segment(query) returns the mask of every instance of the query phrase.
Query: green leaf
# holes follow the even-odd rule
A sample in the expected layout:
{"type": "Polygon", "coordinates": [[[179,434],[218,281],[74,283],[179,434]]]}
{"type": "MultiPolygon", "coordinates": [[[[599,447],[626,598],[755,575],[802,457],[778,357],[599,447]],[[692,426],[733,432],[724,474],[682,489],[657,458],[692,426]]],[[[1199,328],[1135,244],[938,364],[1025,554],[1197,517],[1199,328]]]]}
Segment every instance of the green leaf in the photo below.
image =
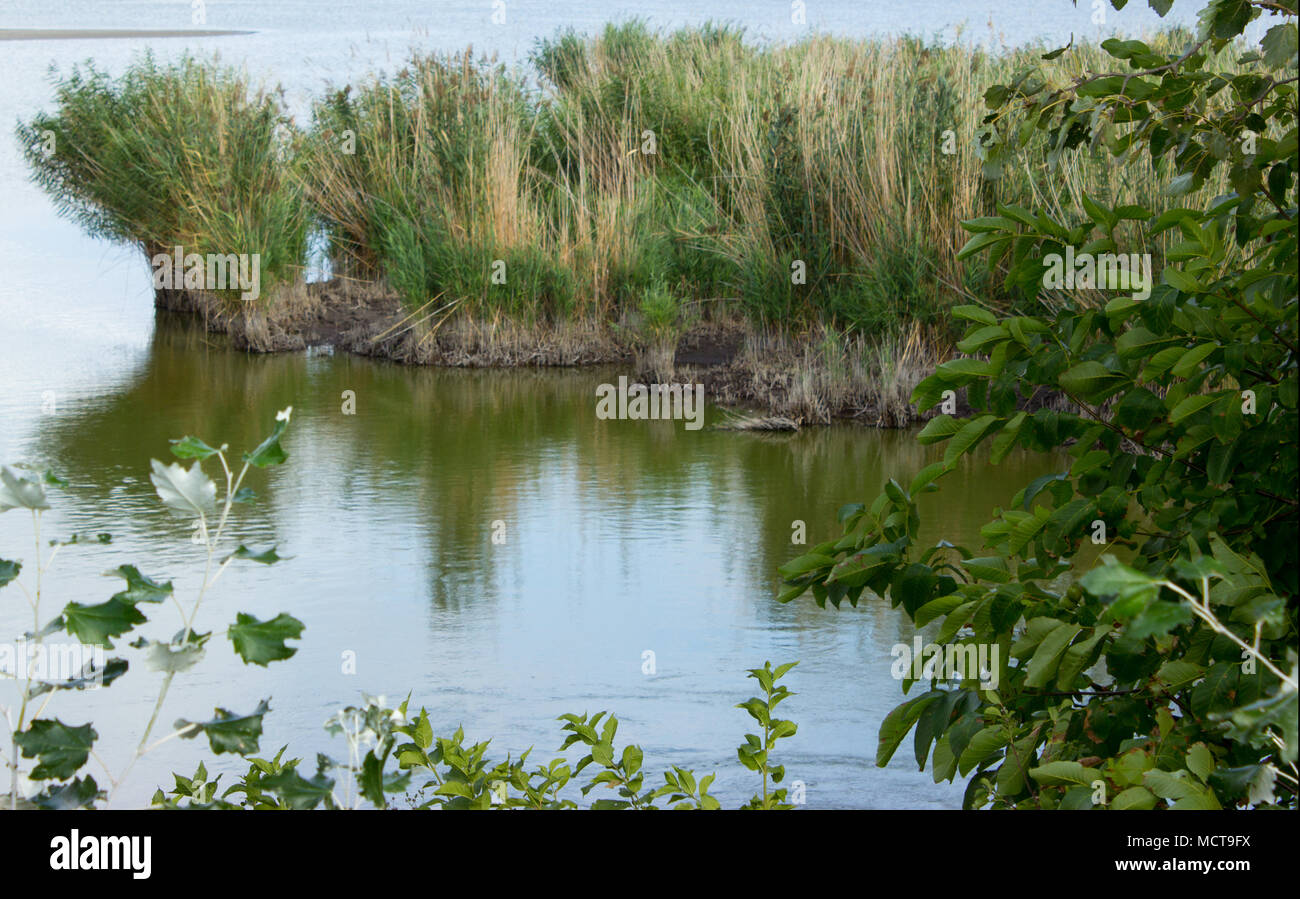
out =
{"type": "MultiPolygon", "coordinates": [[[[916,495],[948,470],[942,462],[936,462],[925,466],[913,479],[909,487],[909,494],[916,495]]],[[[0,580],[0,587],[4,582],[0,580]]],[[[4,570],[0,567],[0,573],[4,570]]]]}
{"type": "MultiPolygon", "coordinates": [[[[982,307],[974,305],[958,305],[951,308],[951,313],[954,318],[967,320],[984,325],[996,325],[998,320],[994,313],[982,307]]],[[[978,223],[994,223],[1000,226],[1003,222],[1008,228],[1015,224],[1004,217],[988,219],[975,219],[961,223],[969,230],[981,230],[972,226],[978,223]]]]}
{"type": "Polygon", "coordinates": [[[1213,756],[1203,742],[1197,742],[1190,747],[1186,756],[1187,768],[1202,781],[1207,781],[1216,766],[1213,756]]]}
{"type": "Polygon", "coordinates": [[[1071,42],[1066,45],[1040,55],[1042,60],[1052,60],[1058,58],[1070,49],[1072,45],[1072,39],[1071,42]]]}
{"type": "Polygon", "coordinates": [[[1009,536],[1007,547],[1012,554],[1020,554],[1030,543],[1048,522],[1050,514],[1046,507],[1037,506],[1032,513],[1026,516],[1013,527],[1009,536]]]}
{"type": "Polygon", "coordinates": [[[1211,405],[1218,400],[1219,396],[1197,394],[1186,398],[1176,405],[1170,414],[1169,419],[1172,424],[1178,424],[1192,415],[1211,405]]]}
{"type": "Polygon", "coordinates": [[[1260,42],[1264,53],[1265,64],[1270,68],[1278,69],[1295,64],[1298,52],[1297,29],[1296,22],[1276,24],[1270,28],[1260,42]]]}
{"type": "Polygon", "coordinates": [[[1097,645],[1109,635],[1111,629],[1107,626],[1097,628],[1091,636],[1069,646],[1058,665],[1056,676],[1056,688],[1061,691],[1067,691],[1074,688],[1076,679],[1085,668],[1097,645]]]}
{"type": "Polygon", "coordinates": [[[990,231],[976,234],[967,241],[959,251],[956,258],[960,261],[978,253],[992,245],[1012,239],[1013,235],[1003,232],[990,231]]]}
{"type": "Polygon", "coordinates": [[[120,657],[106,660],[102,669],[95,667],[94,660],[88,661],[80,675],[66,680],[58,681],[36,681],[29,690],[29,699],[57,689],[74,690],[96,689],[109,685],[128,671],[128,663],[120,657]]]}
{"type": "Polygon", "coordinates": [[[1172,800],[1171,808],[1178,810],[1216,810],[1222,808],[1211,790],[1188,777],[1180,777],[1173,773],[1157,769],[1146,772],[1144,779],[1145,786],[1156,795],[1167,800],[1172,800]]]}
{"type": "Polygon", "coordinates": [[[1142,373],[1142,379],[1148,381],[1156,380],[1168,372],[1177,361],[1185,354],[1186,350],[1183,346],[1172,346],[1159,351],[1149,360],[1142,373]]]}
{"type": "Polygon", "coordinates": [[[1031,688],[1041,688],[1047,685],[1055,675],[1062,656],[1073,640],[1082,630],[1081,626],[1068,623],[1054,629],[1042,640],[1028,664],[1025,682],[1025,686],[1031,688]]]}
{"type": "Polygon", "coordinates": [[[1115,348],[1121,359],[1126,360],[1151,354],[1163,346],[1179,338],[1169,335],[1159,336],[1143,326],[1137,326],[1126,331],[1118,337],[1115,343],[1115,348]]]}
{"type": "MultiPolygon", "coordinates": [[[[1295,690],[1283,688],[1276,693],[1231,710],[1230,717],[1234,730],[1245,741],[1258,741],[1266,729],[1273,728],[1280,733],[1283,748],[1281,756],[1294,765],[1297,758],[1297,749],[1300,742],[1300,707],[1295,690]]],[[[1291,675],[1295,677],[1295,669],[1293,665],[1291,675]]],[[[1271,742],[1270,738],[1264,737],[1264,741],[1271,742]]]]}
{"type": "Polygon", "coordinates": [[[1022,427],[1027,417],[1027,413],[1022,411],[1017,413],[995,437],[991,446],[990,460],[992,464],[1000,464],[1014,447],[1022,427]]]}
{"type": "Polygon", "coordinates": [[[170,440],[173,455],[181,459],[206,459],[215,454],[219,451],[208,445],[200,439],[192,436],[187,436],[183,438],[170,440]]]}
{"type": "Polygon", "coordinates": [[[92,776],[88,775],[61,785],[52,785],[33,798],[33,803],[41,809],[52,810],[68,810],[92,808],[95,801],[104,798],[105,793],[99,789],[92,776]]]}
{"type": "Polygon", "coordinates": [[[818,553],[809,553],[796,558],[777,569],[784,579],[792,579],[806,573],[835,565],[835,560],[829,556],[818,553]]]}
{"type": "Polygon", "coordinates": [[[959,772],[963,777],[971,770],[1007,745],[1007,741],[1004,727],[998,725],[985,727],[974,735],[963,750],[959,758],[958,767],[959,772]]]}
{"type": "Polygon", "coordinates": [[[39,763],[31,770],[30,777],[34,780],[65,780],[71,778],[86,762],[97,735],[90,723],[77,727],[70,727],[57,720],[37,719],[32,721],[26,731],[14,734],[13,738],[21,750],[24,758],[39,758],[39,763]]]}
{"type": "MultiPolygon", "coordinates": [[[[1166,282],[1183,293],[1193,295],[1204,293],[1206,289],[1204,285],[1192,275],[1171,266],[1164,269],[1163,277],[1166,282]]],[[[1182,179],[1189,176],[1180,176],[1171,182],[1171,187],[1182,179]]]]}
{"type": "Polygon", "coordinates": [[[308,780],[297,772],[296,768],[287,767],[277,772],[261,776],[259,786],[265,791],[273,793],[293,810],[310,810],[331,797],[335,782],[320,773],[308,780]]]}
{"type": "Polygon", "coordinates": [[[1179,602],[1170,602],[1156,601],[1148,603],[1134,619],[1126,630],[1127,635],[1135,639],[1143,639],[1149,636],[1164,636],[1172,630],[1192,621],[1192,613],[1188,606],[1179,602]]]}
{"type": "Polygon", "coordinates": [[[174,726],[177,731],[185,730],[183,738],[192,739],[200,733],[206,734],[212,751],[217,754],[232,753],[245,756],[258,750],[258,741],[262,732],[262,719],[270,709],[268,700],[262,700],[252,714],[240,716],[221,708],[215,709],[215,718],[205,722],[192,722],[182,719],[178,720],[174,726]]]}
{"type": "Polygon", "coordinates": [[[930,601],[938,581],[937,577],[928,566],[918,563],[913,563],[895,574],[890,589],[890,595],[910,613],[918,612],[920,608],[930,601]]]}
{"type": "Polygon", "coordinates": [[[243,559],[269,565],[284,559],[277,554],[274,546],[259,553],[252,550],[241,544],[233,553],[226,557],[226,561],[234,559],[243,559]]]}
{"type": "Polygon", "coordinates": [[[990,374],[988,362],[979,359],[967,357],[958,357],[942,364],[936,368],[934,377],[942,382],[959,386],[967,383],[974,379],[985,378],[990,374]]]}
{"type": "Polygon", "coordinates": [[[0,559],[0,587],[4,587],[17,578],[20,572],[22,567],[21,563],[14,561],[0,559]]]}
{"type": "Polygon", "coordinates": [[[917,628],[921,628],[933,621],[950,613],[965,603],[962,594],[955,593],[932,600],[918,608],[914,615],[914,623],[917,628]]]}
{"type": "Polygon", "coordinates": [[[1053,512],[1043,531],[1044,542],[1051,546],[1061,539],[1076,535],[1080,527],[1096,514],[1095,504],[1091,500],[1079,498],[1071,501],[1053,512]]]}
{"type": "Polygon", "coordinates": [[[1061,386],[1071,393],[1086,399],[1097,397],[1112,389],[1125,380],[1124,375],[1111,371],[1099,362],[1087,361],[1074,366],[1060,376],[1061,386]]]}
{"type": "Polygon", "coordinates": [[[1172,366],[1171,373],[1177,377],[1187,378],[1199,370],[1201,363],[1216,350],[1220,348],[1215,343],[1205,343],[1187,350],[1181,357],[1177,363],[1172,366]]]}
{"type": "Polygon", "coordinates": [[[433,730],[426,711],[422,708],[412,736],[416,745],[423,750],[427,750],[432,746],[434,737],[433,730]]]}
{"type": "MultiPolygon", "coordinates": [[[[1185,172],[1171,178],[1165,188],[1165,193],[1171,196],[1183,196],[1190,192],[1195,186],[1195,176],[1193,172],[1185,172]]],[[[1166,282],[1178,288],[1177,283],[1171,278],[1166,277],[1166,282]]],[[[1192,278],[1193,287],[1199,286],[1192,278]]],[[[1166,273],[1175,270],[1167,268],[1166,273]]],[[[1174,277],[1182,276],[1180,274],[1174,277]]]]}
{"type": "Polygon", "coordinates": [[[374,754],[374,750],[370,750],[361,761],[361,775],[357,780],[361,788],[361,795],[377,808],[387,808],[387,802],[383,780],[383,760],[374,754]]]}
{"type": "Polygon", "coordinates": [[[1005,559],[999,556],[989,556],[964,559],[961,564],[972,578],[991,581],[997,583],[1007,583],[1012,579],[1005,559]]]}
{"type": "Polygon", "coordinates": [[[161,602],[173,593],[172,582],[160,583],[140,573],[136,567],[131,565],[122,565],[104,574],[108,576],[119,576],[127,582],[127,588],[112,597],[130,602],[161,602]]]}
{"type": "Polygon", "coordinates": [[[962,428],[964,422],[947,414],[941,414],[929,420],[916,437],[917,442],[922,445],[926,445],[943,441],[950,438],[962,428]]]}
{"type": "Polygon", "coordinates": [[[204,646],[210,634],[198,634],[191,631],[189,640],[183,645],[177,645],[149,640],[141,640],[131,645],[145,649],[146,662],[151,669],[172,674],[187,670],[203,658],[205,651],[204,646]]]}
{"type": "Polygon", "coordinates": [[[113,644],[109,638],[122,635],[147,619],[136,607],[135,603],[114,597],[104,603],[89,606],[74,602],[68,604],[63,610],[62,619],[64,629],[70,634],[77,637],[83,644],[102,645],[107,649],[113,649],[113,644]]]}
{"type": "Polygon", "coordinates": [[[1044,786],[1082,786],[1089,787],[1099,776],[1098,772],[1074,761],[1053,761],[1029,770],[1030,777],[1044,786]]]}
{"type": "Polygon", "coordinates": [[[287,458],[287,454],[280,445],[280,440],[289,423],[292,407],[289,407],[277,414],[276,423],[271,434],[252,452],[244,454],[243,459],[247,463],[259,468],[282,464],[287,458]]]}
{"type": "Polygon", "coordinates": [[[297,652],[296,648],[286,646],[284,640],[300,638],[304,625],[290,615],[283,613],[268,621],[263,622],[250,615],[239,613],[235,624],[228,629],[228,635],[236,651],[245,662],[265,667],[269,662],[290,658],[297,652]]]}
{"type": "Polygon", "coordinates": [[[972,331],[958,343],[957,347],[960,352],[967,354],[971,354],[983,352],[985,347],[992,342],[1005,339],[1009,336],[1006,328],[1000,325],[979,328],[972,331]]]}
{"type": "Polygon", "coordinates": [[[1081,578],[1080,583],[1082,587],[1097,596],[1130,595],[1134,592],[1152,589],[1158,584],[1159,580],[1116,561],[1111,556],[1103,557],[1102,564],[1096,566],[1081,578]]]}
{"type": "Polygon", "coordinates": [[[995,415],[982,415],[965,423],[961,429],[954,435],[946,448],[944,460],[945,464],[950,465],[957,459],[974,448],[987,433],[990,428],[1000,420],[995,415]]]}
{"type": "Polygon", "coordinates": [[[996,781],[998,794],[1005,797],[1015,796],[1023,791],[1028,770],[1036,759],[1034,752],[1038,739],[1040,728],[1036,727],[1028,735],[1017,741],[1008,749],[1005,760],[999,768],[996,781]]]}
{"type": "Polygon", "coordinates": [[[964,603],[953,611],[945,619],[942,627],[936,637],[934,642],[938,645],[943,646],[951,642],[959,630],[967,625],[981,603],[978,599],[964,603]]]}
{"type": "Polygon", "coordinates": [[[1095,223],[1108,231],[1114,228],[1118,222],[1118,218],[1112,210],[1091,199],[1087,194],[1083,194],[1081,198],[1083,206],[1088,215],[1095,223]]]}
{"type": "Polygon", "coordinates": [[[848,557],[834,567],[826,580],[826,584],[841,583],[848,587],[855,587],[863,585],[877,575],[897,565],[899,559],[897,545],[881,543],[874,545],[863,551],[848,557]]]}
{"type": "Polygon", "coordinates": [[[892,710],[886,717],[880,726],[876,762],[877,767],[885,767],[903,739],[911,729],[923,711],[934,701],[944,695],[941,691],[931,691],[906,702],[892,710]]]}
{"type": "Polygon", "coordinates": [[[1154,423],[1163,419],[1167,411],[1162,399],[1146,388],[1138,387],[1127,392],[1114,409],[1114,421],[1116,425],[1134,431],[1146,430],[1154,423]]]}
{"type": "Polygon", "coordinates": [[[1191,693],[1191,707],[1194,714],[1204,717],[1212,713],[1223,713],[1233,708],[1233,699],[1237,694],[1241,686],[1240,667],[1234,663],[1220,663],[1212,666],[1205,674],[1205,679],[1195,686],[1191,693]]]}
{"type": "Polygon", "coordinates": [[[1154,808],[1157,802],[1157,797],[1144,787],[1134,786],[1126,789],[1115,796],[1110,805],[1113,810],[1148,810],[1154,808]]]}

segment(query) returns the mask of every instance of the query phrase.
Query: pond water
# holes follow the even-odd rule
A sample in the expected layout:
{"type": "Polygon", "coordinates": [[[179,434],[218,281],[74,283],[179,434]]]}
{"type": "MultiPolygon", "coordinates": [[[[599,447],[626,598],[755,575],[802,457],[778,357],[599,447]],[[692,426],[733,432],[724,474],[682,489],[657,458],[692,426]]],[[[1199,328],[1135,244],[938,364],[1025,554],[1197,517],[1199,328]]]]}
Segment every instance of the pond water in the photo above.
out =
{"type": "MultiPolygon", "coordinates": [[[[914,473],[932,456],[907,434],[841,426],[782,436],[686,429],[681,422],[600,421],[595,417],[595,386],[616,377],[610,370],[468,371],[406,368],[343,356],[252,357],[224,349],[193,328],[160,316],[144,351],[93,392],[71,396],[40,412],[42,392],[20,382],[26,404],[7,403],[5,419],[26,418],[26,435],[6,448],[6,458],[50,467],[70,481],[44,530],[48,537],[112,532],[113,543],[66,548],[46,584],[54,613],[65,600],[102,601],[119,587],[99,574],[126,561],[175,582],[179,596],[193,596],[203,560],[186,521],[163,512],[147,478],[149,458],[166,458],[167,438],[190,433],[240,449],[255,446],[281,407],[294,407],[287,465],[250,476],[259,501],[240,510],[236,539],[291,558],[270,568],[248,563],[230,568],[201,615],[199,630],[221,630],[241,610],[265,620],[287,610],[308,625],[297,656],[266,669],[239,666],[224,640],[172,691],[161,720],[205,715],[217,704],[240,711],[272,697],[264,748],[291,742],[296,755],[329,746],[320,723],[362,690],[425,704],[433,720],[512,750],[557,748],[559,713],[614,709],[652,761],[720,770],[718,794],[738,799],[746,784],[732,753],[748,719],[732,705],[751,694],[743,671],[765,661],[801,660],[788,682],[800,694],[783,707],[801,726],[784,754],[792,777],[805,781],[811,805],[839,807],[950,805],[957,797],[901,761],[884,772],[872,768],[876,728],[902,694],[890,671],[890,647],[913,637],[907,621],[879,601],[837,611],[776,603],[777,567],[796,553],[793,522],[804,521],[810,544],[835,535],[837,507],[873,493],[890,473],[914,473]],[[355,392],[355,415],[343,414],[344,391],[355,392]],[[643,672],[646,650],[654,652],[654,674],[643,672]],[[345,673],[345,653],[354,653],[356,673],[345,673]]],[[[92,708],[110,759],[147,719],[159,677],[138,669],[99,694],[58,699],[64,721],[92,708]]],[[[967,469],[943,499],[926,506],[934,534],[969,535],[1025,473],[1011,466],[967,469]]],[[[172,767],[189,769],[198,747],[172,742],[119,795],[141,801],[172,767]]],[[[4,557],[31,558],[30,521],[15,511],[0,517],[4,557]]],[[[170,607],[158,607],[144,634],[165,639],[177,628],[170,607]]],[[[18,595],[10,591],[3,612],[6,634],[28,622],[18,595]]]]}
{"type": "MultiPolygon", "coordinates": [[[[907,434],[840,426],[781,436],[685,429],[681,422],[601,421],[595,415],[595,387],[618,376],[611,370],[456,371],[408,368],[340,355],[246,356],[152,309],[147,268],[137,253],[87,238],[28,183],[11,137],[0,138],[0,272],[0,462],[46,466],[71,481],[47,517],[44,537],[110,531],[114,542],[67,547],[46,582],[50,618],[68,601],[101,602],[119,588],[101,572],[127,562],[193,596],[203,562],[185,521],[164,512],[147,478],[150,458],[167,458],[167,439],[189,433],[242,451],[265,435],[278,409],[294,406],[287,465],[251,476],[258,502],[242,508],[233,535],[253,547],[276,545],[287,562],[232,566],[200,616],[199,629],[222,631],[240,610],[265,619],[287,611],[307,624],[296,657],[264,669],[239,665],[226,641],[214,638],[207,659],[175,685],[159,720],[208,718],[216,705],[242,712],[271,697],[262,752],[290,743],[293,756],[344,751],[320,730],[325,718],[366,691],[428,708],[437,731],[463,724],[471,738],[493,738],[494,757],[529,748],[545,759],[561,743],[557,714],[611,709],[622,718],[621,739],[642,744],[652,773],[672,764],[719,772],[715,793],[729,806],[748,798],[756,783],[734,756],[750,719],[734,706],[758,688],[743,672],[766,661],[801,661],[787,682],[799,694],[781,708],[800,728],[779,752],[791,778],[805,782],[809,807],[953,807],[961,791],[916,771],[908,742],[884,771],[873,767],[877,728],[903,694],[890,673],[890,647],[913,637],[906,620],[879,601],[839,610],[776,603],[777,567],[802,550],[791,543],[793,521],[806,522],[808,545],[836,535],[839,505],[873,497],[890,474],[907,478],[936,455],[907,434]],[[342,414],[343,391],[355,392],[356,415],[342,414]],[[355,653],[356,674],[344,673],[344,653],[355,653]],[[643,673],[644,652],[654,652],[655,672],[643,673]],[[505,542],[493,543],[494,521],[504,526],[505,542]]],[[[379,3],[329,14],[330,4],[208,3],[208,27],[259,27],[255,37],[154,42],[159,55],[217,49],[302,91],[399,58],[420,27],[422,45],[481,46],[510,53],[564,23],[590,28],[615,14],[604,4],[528,17],[549,4],[510,3],[513,30],[497,41],[479,22],[491,4],[453,4],[435,18],[429,4],[379,3]]],[[[59,697],[49,711],[71,725],[94,719],[104,760],[120,771],[150,711],[159,680],[119,641],[134,670],[105,692],[59,697]]],[[[971,461],[923,506],[929,536],[970,540],[992,508],[1050,465],[1015,456],[996,469],[971,461]]],[[[142,45],[133,41],[0,42],[6,72],[0,119],[6,123],[51,103],[45,67],[91,57],[115,71],[142,45]]],[[[40,3],[6,3],[0,27],[172,27],[190,4],[72,4],[55,15],[40,3]]],[[[921,30],[953,23],[922,11],[960,7],[969,18],[1015,26],[1032,4],[872,4],[864,19],[849,18],[857,4],[810,3],[830,29],[870,33],[890,23],[921,30]]],[[[172,740],[137,767],[114,801],[132,807],[210,754],[205,744],[172,740]]],[[[751,5],[649,3],[637,8],[667,23],[745,16],[751,5]]],[[[31,560],[30,519],[14,511],[0,516],[0,557],[31,560]]],[[[12,587],[0,592],[0,641],[30,626],[26,605],[12,587]]],[[[176,627],[162,607],[143,633],[165,640],[176,627]]],[[[1068,32],[1071,6],[1062,1],[1062,22],[1027,21],[1068,32]]]]}

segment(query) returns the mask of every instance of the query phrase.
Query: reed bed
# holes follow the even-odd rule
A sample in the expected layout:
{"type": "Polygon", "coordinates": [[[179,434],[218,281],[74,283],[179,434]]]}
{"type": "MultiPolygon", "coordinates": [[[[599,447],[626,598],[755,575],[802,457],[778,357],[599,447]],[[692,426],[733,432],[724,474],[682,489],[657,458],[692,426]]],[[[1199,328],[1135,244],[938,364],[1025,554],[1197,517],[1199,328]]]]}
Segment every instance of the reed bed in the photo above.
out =
{"type": "MultiPolygon", "coordinates": [[[[948,309],[966,301],[1002,308],[1038,300],[1006,292],[980,260],[958,261],[963,219],[992,213],[998,202],[1071,209],[1083,193],[1105,202],[1162,203],[1161,173],[1079,153],[1049,174],[1046,157],[1030,153],[998,180],[985,180],[976,140],[987,87],[1034,63],[1056,82],[1112,65],[1100,49],[1083,46],[1047,62],[1038,46],[995,53],[908,38],[864,41],[817,36],[792,44],[756,45],[735,29],[711,25],[664,34],[634,20],[589,36],[565,32],[538,43],[524,72],[469,53],[414,56],[400,71],[326,92],[301,131],[285,116],[278,98],[227,69],[189,59],[164,67],[145,57],[116,82],[87,67],[58,83],[57,110],[20,125],[19,134],[37,179],[66,211],[96,234],[140,244],[148,254],[179,243],[202,252],[261,252],[263,271],[287,283],[299,278],[313,229],[323,236],[334,274],[380,286],[396,297],[412,323],[402,352],[413,359],[448,357],[447,336],[464,334],[482,358],[484,334],[509,333],[507,358],[530,358],[519,337],[533,327],[553,343],[558,322],[566,338],[543,358],[608,358],[624,342],[650,371],[673,377],[672,345],[689,323],[744,318],[752,377],[785,379],[781,414],[802,421],[824,420],[834,410],[871,405],[883,424],[905,419],[909,386],[952,349],[948,309]],[[577,333],[593,334],[595,354],[569,344],[577,333]]],[[[1190,35],[1164,31],[1150,41],[1179,47],[1190,35]]]]}

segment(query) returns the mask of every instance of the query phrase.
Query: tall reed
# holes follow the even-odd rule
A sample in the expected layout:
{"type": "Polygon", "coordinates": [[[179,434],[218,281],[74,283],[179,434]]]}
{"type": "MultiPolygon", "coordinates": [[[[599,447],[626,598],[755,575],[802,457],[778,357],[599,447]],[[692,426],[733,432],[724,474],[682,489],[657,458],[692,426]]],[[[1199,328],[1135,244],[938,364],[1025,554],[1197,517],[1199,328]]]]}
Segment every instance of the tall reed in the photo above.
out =
{"type": "Polygon", "coordinates": [[[138,244],[151,257],[180,245],[186,253],[259,255],[263,296],[300,278],[312,215],[292,168],[299,136],[278,95],[252,86],[241,72],[188,57],[162,65],[147,53],[115,80],[89,63],[75,68],[56,85],[56,112],[39,114],[18,126],[18,136],[36,181],[52,196],[59,208],[95,235],[138,244]]]}

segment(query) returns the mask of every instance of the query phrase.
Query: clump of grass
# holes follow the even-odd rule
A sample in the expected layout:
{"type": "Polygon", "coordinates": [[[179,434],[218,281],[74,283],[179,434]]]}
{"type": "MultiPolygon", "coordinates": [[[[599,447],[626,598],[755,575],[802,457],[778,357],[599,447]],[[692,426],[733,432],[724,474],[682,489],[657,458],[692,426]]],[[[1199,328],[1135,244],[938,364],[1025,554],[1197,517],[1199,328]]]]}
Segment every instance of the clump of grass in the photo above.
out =
{"type": "Polygon", "coordinates": [[[60,210],[96,236],[139,245],[149,257],[183,246],[185,252],[259,255],[263,299],[298,278],[305,255],[311,214],[291,167],[299,137],[277,94],[253,87],[239,71],[188,57],[164,66],[147,53],[115,80],[86,62],[56,84],[56,110],[20,123],[16,131],[36,182],[50,194],[60,210]]]}
{"type": "Polygon", "coordinates": [[[678,296],[660,281],[646,289],[642,294],[637,305],[640,337],[638,349],[637,374],[654,382],[671,382],[675,374],[675,352],[678,339],[684,327],[682,304],[678,296]]]}

